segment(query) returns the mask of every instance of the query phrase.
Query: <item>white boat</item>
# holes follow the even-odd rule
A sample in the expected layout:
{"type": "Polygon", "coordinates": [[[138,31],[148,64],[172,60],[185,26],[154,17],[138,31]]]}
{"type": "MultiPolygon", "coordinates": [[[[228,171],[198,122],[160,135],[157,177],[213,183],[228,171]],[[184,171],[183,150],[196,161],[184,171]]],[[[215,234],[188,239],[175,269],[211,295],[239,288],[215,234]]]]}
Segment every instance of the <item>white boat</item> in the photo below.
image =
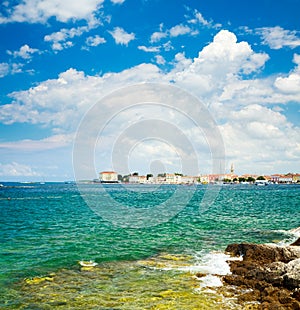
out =
{"type": "Polygon", "coordinates": [[[269,181],[267,180],[256,180],[255,183],[255,185],[260,186],[265,186],[269,184],[269,181]]]}
{"type": "Polygon", "coordinates": [[[78,262],[80,263],[79,264],[83,267],[94,267],[98,265],[99,264],[91,260],[87,261],[82,260],[78,262]]]}

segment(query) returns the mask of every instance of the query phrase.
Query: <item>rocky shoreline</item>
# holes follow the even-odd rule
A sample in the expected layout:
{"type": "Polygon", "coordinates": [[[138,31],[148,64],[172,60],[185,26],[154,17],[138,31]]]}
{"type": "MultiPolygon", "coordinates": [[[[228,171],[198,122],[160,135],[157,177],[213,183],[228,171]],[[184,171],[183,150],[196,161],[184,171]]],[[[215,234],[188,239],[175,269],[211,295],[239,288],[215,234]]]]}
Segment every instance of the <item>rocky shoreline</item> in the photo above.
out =
{"type": "Polygon", "coordinates": [[[244,306],[244,309],[270,309],[274,310],[289,309],[293,310],[300,309],[300,238],[295,242],[288,246],[282,246],[270,244],[251,244],[245,243],[228,245],[225,251],[232,256],[243,258],[239,260],[228,261],[230,268],[232,274],[223,277],[223,282],[227,285],[234,287],[238,296],[238,303],[244,306]]]}

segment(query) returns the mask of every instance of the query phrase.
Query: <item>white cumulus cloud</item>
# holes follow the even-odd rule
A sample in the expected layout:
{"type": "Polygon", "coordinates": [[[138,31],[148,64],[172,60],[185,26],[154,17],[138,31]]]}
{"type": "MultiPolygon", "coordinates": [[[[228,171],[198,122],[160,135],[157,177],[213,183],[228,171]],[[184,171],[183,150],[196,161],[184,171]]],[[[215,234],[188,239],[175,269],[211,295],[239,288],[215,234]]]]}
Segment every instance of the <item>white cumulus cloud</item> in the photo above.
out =
{"type": "Polygon", "coordinates": [[[0,63],[0,78],[5,76],[9,74],[10,68],[9,64],[7,63],[0,63]]]}
{"type": "Polygon", "coordinates": [[[205,26],[211,25],[210,24],[210,22],[205,19],[202,14],[198,10],[194,10],[193,14],[193,18],[188,20],[188,23],[195,24],[199,23],[205,26]]]}
{"type": "Polygon", "coordinates": [[[296,54],[294,54],[294,56],[293,60],[296,65],[295,69],[290,72],[288,76],[281,76],[277,77],[274,83],[274,86],[280,91],[288,95],[291,94],[294,98],[290,100],[299,101],[300,99],[300,55],[296,54]]]}
{"type": "MultiPolygon", "coordinates": [[[[257,70],[261,69],[264,64],[269,58],[268,54],[260,53],[255,53],[247,42],[237,42],[237,38],[234,33],[222,29],[218,34],[216,34],[212,42],[203,48],[199,53],[198,57],[194,59],[191,63],[186,62],[188,65],[176,74],[175,80],[181,85],[195,92],[200,95],[209,94],[219,94],[221,90],[225,87],[232,78],[244,74],[248,74],[257,70]]],[[[178,66],[174,69],[178,70],[178,66]]]]}
{"type": "Polygon", "coordinates": [[[263,40],[263,44],[270,46],[270,48],[275,49],[280,49],[284,47],[295,48],[299,46],[300,46],[300,39],[299,32],[296,31],[286,30],[279,26],[275,26],[277,27],[267,27],[259,28],[256,30],[258,34],[260,34],[263,40]]]}
{"type": "Polygon", "coordinates": [[[59,51],[69,47],[73,46],[73,42],[68,39],[74,39],[72,38],[80,36],[84,33],[89,31],[91,27],[85,26],[75,28],[75,27],[69,29],[65,28],[64,28],[59,31],[45,36],[44,39],[45,42],[50,42],[52,45],[52,49],[55,51],[59,51]]]}
{"type": "Polygon", "coordinates": [[[24,91],[15,92],[9,95],[13,98],[13,103],[0,106],[0,122],[7,124],[11,124],[16,122],[38,124],[43,124],[67,131],[74,130],[83,114],[97,101],[101,99],[104,95],[117,88],[137,82],[159,80],[159,70],[156,66],[149,64],[143,64],[118,73],[107,73],[101,77],[85,75],[82,71],[78,71],[74,69],[70,69],[60,74],[57,79],[49,80],[43,82],[36,86],[24,91]]]}
{"type": "Polygon", "coordinates": [[[13,163],[3,164],[0,163],[0,176],[11,177],[32,177],[39,176],[39,173],[38,173],[31,168],[30,166],[22,164],[15,162],[11,162],[13,163]]]}
{"type": "Polygon", "coordinates": [[[22,71],[23,64],[19,63],[0,63],[0,78],[4,77],[11,74],[21,73],[22,71]]]}
{"type": "Polygon", "coordinates": [[[300,75],[295,73],[291,73],[288,77],[280,77],[276,78],[274,85],[281,91],[285,93],[300,93],[300,75]]]}
{"type": "Polygon", "coordinates": [[[181,25],[177,25],[173,27],[169,30],[169,33],[171,37],[176,37],[178,36],[187,34],[191,32],[191,29],[187,26],[180,24],[181,25]]]}
{"type": "Polygon", "coordinates": [[[89,22],[94,22],[95,19],[94,14],[100,7],[104,0],[92,0],[80,1],[66,0],[62,1],[58,0],[46,0],[42,1],[38,0],[23,0],[14,6],[8,8],[5,16],[0,16],[0,23],[17,22],[40,23],[46,23],[50,17],[55,17],[58,21],[62,22],[66,22],[72,20],[85,20],[89,22]]]}
{"type": "Polygon", "coordinates": [[[40,50],[29,47],[29,45],[25,44],[17,51],[7,51],[8,54],[13,56],[14,57],[20,57],[24,59],[30,59],[34,53],[39,53],[39,51],[40,50]]]}
{"type": "Polygon", "coordinates": [[[90,36],[86,39],[86,43],[88,46],[92,46],[94,47],[99,45],[102,44],[106,43],[106,42],[105,38],[98,36],[100,35],[96,35],[94,36],[90,36]]]}
{"type": "Polygon", "coordinates": [[[114,4],[121,4],[125,2],[125,0],[112,0],[110,1],[114,4]]]}
{"type": "Polygon", "coordinates": [[[71,134],[58,134],[39,140],[35,140],[27,139],[18,141],[10,142],[0,142],[0,149],[5,149],[9,150],[26,152],[27,151],[41,151],[55,149],[63,147],[70,146],[73,140],[73,135],[71,134]]]}
{"type": "Polygon", "coordinates": [[[117,44],[126,45],[126,47],[129,43],[131,41],[135,39],[135,34],[133,33],[127,33],[123,28],[119,27],[115,27],[114,30],[108,32],[112,35],[112,36],[117,44]]]}
{"type": "Polygon", "coordinates": [[[156,63],[160,65],[164,65],[166,62],[166,61],[163,56],[159,55],[157,55],[155,56],[156,62],[156,63]]]}
{"type": "Polygon", "coordinates": [[[187,7],[186,6],[188,13],[186,16],[186,17],[188,24],[194,25],[195,26],[199,26],[202,28],[217,28],[215,29],[222,27],[222,25],[214,22],[213,20],[207,20],[203,15],[203,14],[196,9],[192,10],[191,8],[187,7]],[[190,12],[192,12],[192,15],[190,15],[190,12]]]}
{"type": "Polygon", "coordinates": [[[154,46],[149,47],[143,46],[138,46],[138,49],[143,51],[146,52],[158,52],[160,51],[160,47],[154,46]]]}
{"type": "Polygon", "coordinates": [[[159,31],[158,32],[154,32],[151,36],[150,41],[152,43],[157,42],[164,38],[168,36],[168,33],[167,32],[159,31]]]}
{"type": "Polygon", "coordinates": [[[161,40],[165,38],[169,38],[176,37],[183,35],[189,34],[193,34],[193,35],[198,33],[197,31],[193,31],[189,26],[183,24],[179,24],[174,26],[169,29],[165,30],[163,30],[163,24],[161,24],[160,27],[160,31],[155,32],[151,34],[150,41],[152,43],[158,42],[161,40]]]}

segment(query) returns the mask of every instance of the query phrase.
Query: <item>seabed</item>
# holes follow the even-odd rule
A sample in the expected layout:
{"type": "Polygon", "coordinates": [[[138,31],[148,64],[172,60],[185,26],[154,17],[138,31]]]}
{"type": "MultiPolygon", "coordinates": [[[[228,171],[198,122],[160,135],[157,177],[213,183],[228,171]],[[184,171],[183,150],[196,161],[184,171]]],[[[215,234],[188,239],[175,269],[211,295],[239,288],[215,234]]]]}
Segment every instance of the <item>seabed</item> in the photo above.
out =
{"type": "Polygon", "coordinates": [[[95,266],[83,267],[79,265],[71,269],[63,269],[45,276],[25,279],[19,284],[13,300],[7,302],[7,308],[12,309],[110,309],[126,309],[130,310],[149,309],[187,310],[192,309],[212,309],[216,310],[241,309],[232,294],[221,294],[219,289],[200,288],[201,279],[188,270],[193,264],[193,258],[185,255],[162,254],[145,260],[133,261],[122,261],[101,263],[95,266]]]}

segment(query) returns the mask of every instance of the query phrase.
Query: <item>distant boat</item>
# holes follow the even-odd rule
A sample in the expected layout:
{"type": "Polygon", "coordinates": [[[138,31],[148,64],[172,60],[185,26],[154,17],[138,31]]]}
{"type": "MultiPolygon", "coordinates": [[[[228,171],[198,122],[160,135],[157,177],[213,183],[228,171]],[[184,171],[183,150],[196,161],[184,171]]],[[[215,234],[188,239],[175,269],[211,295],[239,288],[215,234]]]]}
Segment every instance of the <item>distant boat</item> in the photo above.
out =
{"type": "Polygon", "coordinates": [[[83,267],[94,267],[98,265],[99,264],[91,260],[87,261],[81,260],[83,261],[79,261],[79,264],[83,267]]]}
{"type": "Polygon", "coordinates": [[[267,180],[256,180],[255,183],[255,185],[260,186],[265,186],[269,184],[269,181],[267,180]]]}

